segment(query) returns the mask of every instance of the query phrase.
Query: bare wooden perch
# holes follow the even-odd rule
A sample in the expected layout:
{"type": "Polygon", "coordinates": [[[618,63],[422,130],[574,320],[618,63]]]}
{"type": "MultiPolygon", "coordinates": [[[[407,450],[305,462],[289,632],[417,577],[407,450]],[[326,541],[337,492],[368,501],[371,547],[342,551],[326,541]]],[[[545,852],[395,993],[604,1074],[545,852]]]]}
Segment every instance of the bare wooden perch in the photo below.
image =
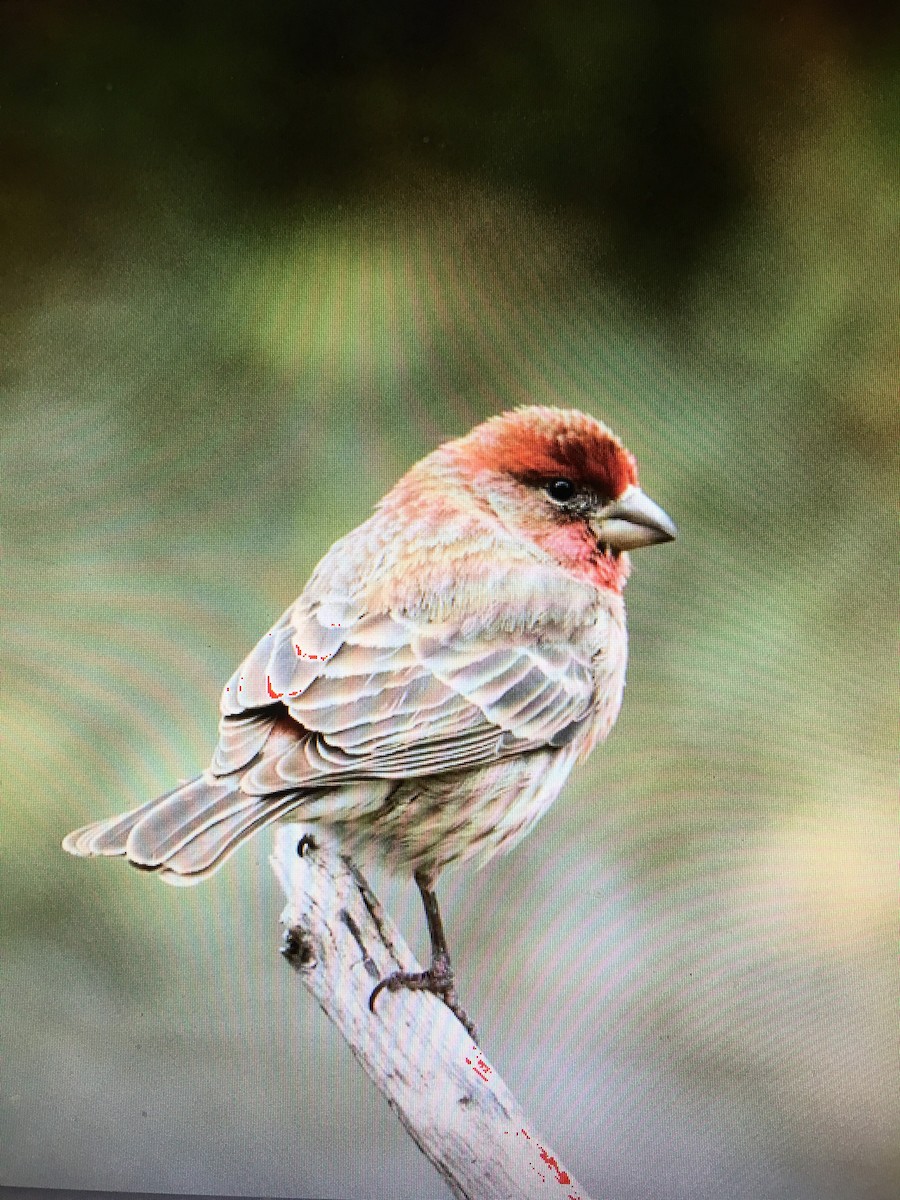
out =
{"type": "Polygon", "coordinates": [[[386,1098],[417,1145],[445,1179],[454,1195],[469,1200],[591,1200],[538,1136],[509,1091],[457,1018],[431,993],[406,990],[380,993],[374,1016],[367,1001],[375,982],[393,971],[422,969],[354,864],[334,847],[323,843],[321,831],[294,824],[280,827],[271,863],[289,900],[281,917],[286,932],[283,953],[328,1016],[340,1030],[360,1064],[386,1098]],[[313,839],[315,850],[297,853],[313,839]]]}

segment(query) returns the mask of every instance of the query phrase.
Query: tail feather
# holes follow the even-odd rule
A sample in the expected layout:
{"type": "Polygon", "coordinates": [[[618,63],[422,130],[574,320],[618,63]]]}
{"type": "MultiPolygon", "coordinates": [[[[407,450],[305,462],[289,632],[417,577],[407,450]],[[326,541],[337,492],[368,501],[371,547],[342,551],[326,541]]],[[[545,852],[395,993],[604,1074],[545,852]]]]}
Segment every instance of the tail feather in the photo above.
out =
{"type": "Polygon", "coordinates": [[[118,856],[126,854],[126,842],[133,828],[159,805],[182,790],[183,785],[128,812],[101,819],[73,831],[66,836],[61,845],[67,852],[77,857],[106,856],[118,856]]]}
{"type": "Polygon", "coordinates": [[[130,861],[138,865],[150,867],[160,866],[187,844],[191,843],[209,827],[252,806],[259,797],[251,797],[240,790],[240,777],[232,775],[220,778],[202,775],[165,797],[159,799],[132,827],[128,835],[124,851],[130,861]]]}
{"type": "Polygon", "coordinates": [[[298,808],[301,820],[343,824],[382,808],[397,784],[392,780],[359,781],[330,789],[293,790],[262,796],[243,792],[239,773],[218,777],[208,772],[129,812],[106,818],[71,832],[63,841],[63,849],[76,856],[124,856],[132,865],[154,872],[167,883],[185,885],[198,882],[215,872],[246,839],[263,827],[298,808]]]}
{"type": "Polygon", "coordinates": [[[63,849],[74,855],[84,857],[97,855],[124,856],[135,866],[159,872],[159,877],[172,884],[191,884],[209,876],[254,832],[301,803],[303,797],[299,793],[265,798],[248,795],[240,790],[240,778],[235,776],[217,779],[205,774],[129,812],[95,822],[72,832],[63,840],[63,849]]]}
{"type": "Polygon", "coordinates": [[[159,878],[168,884],[184,886],[198,883],[215,873],[238,848],[261,828],[285,815],[302,802],[296,794],[279,803],[256,799],[255,803],[207,828],[166,860],[159,872],[159,878]]]}

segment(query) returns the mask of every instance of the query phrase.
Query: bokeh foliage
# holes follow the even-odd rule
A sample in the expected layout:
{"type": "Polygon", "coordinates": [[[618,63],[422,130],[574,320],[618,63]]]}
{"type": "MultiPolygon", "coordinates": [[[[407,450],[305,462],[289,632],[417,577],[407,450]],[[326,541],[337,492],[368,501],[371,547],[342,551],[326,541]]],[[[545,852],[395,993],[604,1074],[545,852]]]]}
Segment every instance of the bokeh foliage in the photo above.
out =
{"type": "MultiPolygon", "coordinates": [[[[2,603],[4,1016],[13,1064],[0,1088],[4,1183],[355,1195],[417,1195],[438,1188],[317,1017],[299,1002],[274,955],[275,889],[267,873],[265,836],[206,888],[179,894],[113,864],[70,863],[58,847],[71,825],[137,803],[205,764],[219,687],[246,648],[294,596],[317,559],[419,455],[488,414],[528,399],[583,407],[607,419],[638,455],[645,486],[680,522],[679,543],[636,558],[628,595],[633,658],[621,724],[533,837],[509,859],[441,883],[466,995],[494,1060],[589,1187],[622,1195],[888,1197],[898,1185],[891,849],[896,688],[889,670],[896,610],[896,386],[899,73],[890,7],[872,4],[684,5],[674,14],[645,1],[629,4],[225,4],[0,3],[0,181],[2,603]]],[[[415,932],[419,913],[399,885],[380,882],[415,932]]]]}

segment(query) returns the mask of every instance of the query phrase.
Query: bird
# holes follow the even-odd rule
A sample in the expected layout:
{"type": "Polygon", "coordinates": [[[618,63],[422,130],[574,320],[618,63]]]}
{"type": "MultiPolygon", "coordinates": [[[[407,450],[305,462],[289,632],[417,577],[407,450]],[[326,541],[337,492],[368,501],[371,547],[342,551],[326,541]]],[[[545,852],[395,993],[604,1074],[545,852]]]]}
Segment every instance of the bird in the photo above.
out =
{"type": "Polygon", "coordinates": [[[368,999],[371,1012],[382,990],[425,989],[439,996],[474,1036],[476,1030],[456,996],[455,976],[435,890],[440,873],[465,862],[483,864],[521,841],[556,800],[573,768],[607,737],[619,713],[625,681],[627,637],[623,590],[630,573],[629,552],[676,538],[674,521],[639,487],[636,459],[602,421],[581,411],[533,404],[491,416],[463,436],[444,442],[409,469],[361,524],[334,543],[316,566],[305,588],[238,666],[221,693],[218,739],[209,767],[197,777],[129,812],[102,819],[68,834],[62,847],[75,856],[118,856],[174,885],[194,884],[213,874],[244,841],[275,820],[290,817],[328,829],[351,855],[373,853],[394,872],[414,880],[421,895],[431,946],[431,963],[423,972],[395,972],[378,981],[368,999]]]}

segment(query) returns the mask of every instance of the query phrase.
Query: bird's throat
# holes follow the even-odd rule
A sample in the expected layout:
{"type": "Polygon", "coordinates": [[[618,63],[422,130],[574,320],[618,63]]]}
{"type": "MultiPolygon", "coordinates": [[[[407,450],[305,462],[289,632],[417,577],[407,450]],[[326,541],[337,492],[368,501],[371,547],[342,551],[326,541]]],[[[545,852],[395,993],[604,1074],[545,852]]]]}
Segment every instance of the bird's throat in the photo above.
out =
{"type": "Polygon", "coordinates": [[[597,543],[595,534],[586,523],[574,522],[557,526],[548,531],[540,530],[533,539],[562,566],[573,574],[595,586],[621,593],[630,572],[630,562],[627,554],[606,551],[597,543]]]}

